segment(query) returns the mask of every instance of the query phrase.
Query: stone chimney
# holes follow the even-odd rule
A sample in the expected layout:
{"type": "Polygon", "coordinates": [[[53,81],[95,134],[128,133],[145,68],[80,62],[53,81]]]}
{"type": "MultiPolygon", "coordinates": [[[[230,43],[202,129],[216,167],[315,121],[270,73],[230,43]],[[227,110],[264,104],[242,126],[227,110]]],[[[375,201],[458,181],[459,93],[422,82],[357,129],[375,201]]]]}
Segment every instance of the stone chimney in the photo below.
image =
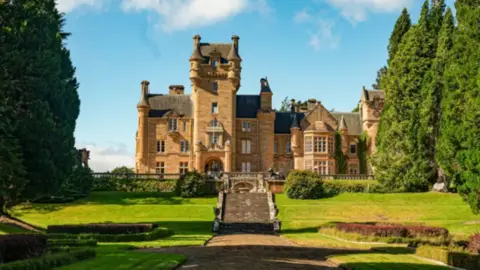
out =
{"type": "Polygon", "coordinates": [[[239,49],[238,44],[239,46],[239,36],[235,35],[233,35],[232,38],[233,44],[238,54],[239,49]]]}
{"type": "Polygon", "coordinates": [[[184,93],[184,86],[182,85],[170,85],[169,88],[169,95],[183,95],[184,93]]]}
{"type": "Polygon", "coordinates": [[[308,110],[309,110],[313,109],[317,104],[317,100],[315,99],[309,99],[307,102],[308,108],[307,106],[308,110]]]}
{"type": "Polygon", "coordinates": [[[196,34],[193,38],[194,42],[193,46],[195,50],[198,46],[200,42],[201,38],[201,36],[197,34],[197,36],[196,34]]]}

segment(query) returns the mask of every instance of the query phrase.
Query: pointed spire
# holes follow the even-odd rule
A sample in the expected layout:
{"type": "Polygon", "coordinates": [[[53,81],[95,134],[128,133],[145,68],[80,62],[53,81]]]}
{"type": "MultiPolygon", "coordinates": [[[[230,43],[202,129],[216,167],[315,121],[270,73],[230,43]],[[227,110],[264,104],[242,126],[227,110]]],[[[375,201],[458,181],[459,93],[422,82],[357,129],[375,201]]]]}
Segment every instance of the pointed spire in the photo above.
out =
{"type": "Polygon", "coordinates": [[[341,130],[345,130],[348,129],[348,128],[345,121],[343,114],[342,113],[342,117],[341,117],[339,129],[341,130]]]}
{"type": "Polygon", "coordinates": [[[190,61],[195,60],[203,60],[203,57],[200,51],[200,42],[201,38],[200,35],[196,35],[193,37],[194,41],[194,48],[191,56],[189,59],[190,61]]]}
{"type": "Polygon", "coordinates": [[[292,123],[290,128],[300,128],[300,126],[297,119],[297,115],[294,111],[291,115],[292,123]]]}
{"type": "Polygon", "coordinates": [[[228,62],[229,61],[236,60],[241,60],[240,56],[238,54],[238,43],[239,37],[235,35],[231,37],[233,38],[232,39],[233,43],[231,47],[230,51],[227,57],[228,62]]]}

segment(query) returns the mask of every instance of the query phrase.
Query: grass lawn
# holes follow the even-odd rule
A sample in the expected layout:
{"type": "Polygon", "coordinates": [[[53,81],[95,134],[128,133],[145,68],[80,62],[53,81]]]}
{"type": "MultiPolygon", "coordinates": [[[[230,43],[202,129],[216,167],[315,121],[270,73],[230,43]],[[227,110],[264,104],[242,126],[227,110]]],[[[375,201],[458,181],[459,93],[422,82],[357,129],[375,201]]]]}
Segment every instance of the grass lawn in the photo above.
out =
{"type": "Polygon", "coordinates": [[[21,228],[19,228],[19,227],[4,223],[0,223],[0,235],[14,233],[19,233],[26,232],[21,228]]]}

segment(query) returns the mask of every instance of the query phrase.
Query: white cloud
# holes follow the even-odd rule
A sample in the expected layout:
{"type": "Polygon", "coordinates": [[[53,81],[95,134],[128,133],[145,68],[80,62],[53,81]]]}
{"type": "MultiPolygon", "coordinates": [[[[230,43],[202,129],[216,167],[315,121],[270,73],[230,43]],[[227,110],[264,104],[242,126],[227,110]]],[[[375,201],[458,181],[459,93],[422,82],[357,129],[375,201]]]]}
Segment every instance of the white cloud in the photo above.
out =
{"type": "Polygon", "coordinates": [[[335,23],[331,20],[327,19],[322,16],[314,16],[305,9],[298,12],[294,15],[294,21],[299,24],[307,24],[309,38],[308,45],[312,47],[316,53],[322,49],[335,49],[339,44],[340,40],[340,36],[334,33],[334,29],[335,23]]]}
{"type": "Polygon", "coordinates": [[[168,31],[182,30],[194,27],[199,27],[214,24],[226,20],[244,12],[252,11],[267,14],[272,11],[268,5],[266,0],[123,0],[122,7],[125,11],[152,11],[156,13],[161,17],[161,21],[160,25],[163,30],[168,31]]]}
{"type": "Polygon", "coordinates": [[[110,171],[115,168],[121,166],[134,167],[134,154],[129,152],[126,145],[123,143],[112,143],[108,145],[104,146],[99,146],[94,143],[79,143],[76,148],[87,148],[90,152],[90,156],[89,165],[91,169],[95,172],[103,172],[110,171]]]}
{"type": "Polygon", "coordinates": [[[102,0],[56,0],[57,8],[60,12],[62,12],[67,13],[72,11],[73,10],[82,6],[88,6],[98,8],[102,6],[102,0]]]}
{"type": "Polygon", "coordinates": [[[355,23],[365,21],[369,12],[381,13],[398,11],[405,7],[410,6],[413,0],[324,0],[329,4],[334,7],[340,10],[342,15],[346,18],[352,23],[355,23]]]}

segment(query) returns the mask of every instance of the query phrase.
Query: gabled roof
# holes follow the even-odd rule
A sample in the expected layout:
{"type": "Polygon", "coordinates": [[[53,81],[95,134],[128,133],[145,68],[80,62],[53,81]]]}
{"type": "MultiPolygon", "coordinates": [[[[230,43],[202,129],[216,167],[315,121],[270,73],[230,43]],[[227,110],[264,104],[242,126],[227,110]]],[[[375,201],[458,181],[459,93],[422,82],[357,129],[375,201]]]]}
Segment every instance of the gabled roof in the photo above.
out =
{"type": "Polygon", "coordinates": [[[209,60],[211,52],[216,52],[220,54],[221,62],[222,63],[227,63],[228,61],[228,57],[231,51],[234,46],[230,43],[200,43],[199,46],[199,52],[205,60],[209,60]]]}
{"type": "Polygon", "coordinates": [[[361,135],[363,131],[361,118],[360,117],[360,113],[357,112],[353,113],[335,112],[331,112],[332,116],[336,118],[339,127],[340,129],[341,124],[342,117],[343,119],[347,128],[348,128],[348,134],[351,135],[361,135]]]}
{"type": "Polygon", "coordinates": [[[148,96],[148,103],[150,104],[150,108],[149,117],[167,117],[172,112],[184,117],[192,118],[192,110],[193,104],[190,95],[168,95],[156,94],[152,94],[148,96]]]}
{"type": "Polygon", "coordinates": [[[236,117],[239,118],[255,118],[257,117],[257,113],[261,106],[260,100],[260,96],[258,95],[237,95],[236,98],[236,117]]]}
{"type": "Polygon", "coordinates": [[[290,129],[291,127],[295,127],[295,119],[299,128],[299,122],[304,118],[305,114],[297,112],[293,114],[294,113],[288,112],[276,112],[276,116],[274,124],[274,133],[277,134],[290,134],[290,129]]]}

